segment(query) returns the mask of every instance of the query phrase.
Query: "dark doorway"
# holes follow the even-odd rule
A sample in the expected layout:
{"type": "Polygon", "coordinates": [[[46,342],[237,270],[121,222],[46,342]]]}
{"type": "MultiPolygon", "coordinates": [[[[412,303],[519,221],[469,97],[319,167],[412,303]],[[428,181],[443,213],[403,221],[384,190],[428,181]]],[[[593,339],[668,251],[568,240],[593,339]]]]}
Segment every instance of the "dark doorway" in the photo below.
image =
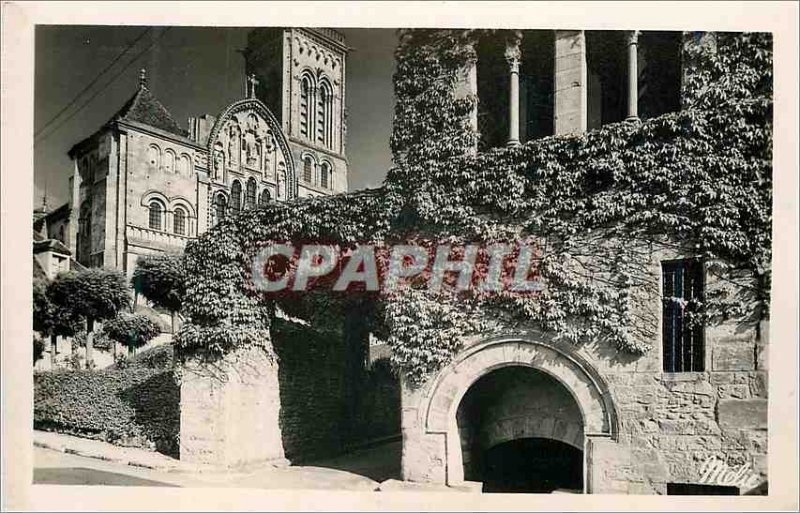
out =
{"type": "Polygon", "coordinates": [[[479,465],[483,483],[483,491],[489,493],[550,493],[556,490],[582,491],[583,485],[583,452],[563,442],[541,438],[523,438],[500,444],[491,448],[485,452],[479,465]]]}
{"type": "Polygon", "coordinates": [[[520,88],[520,137],[523,142],[548,136],[553,135],[554,123],[554,78],[555,32],[551,30],[526,30],[522,32],[521,51],[520,88]]]}
{"type": "Polygon", "coordinates": [[[481,152],[492,148],[505,147],[509,136],[508,126],[509,112],[509,65],[505,58],[506,41],[509,33],[503,31],[492,31],[483,36],[476,45],[477,59],[478,128],[480,135],[478,147],[481,152]]]}
{"type": "Polygon", "coordinates": [[[586,49],[588,90],[587,95],[587,123],[588,129],[595,129],[607,124],[621,121],[626,118],[627,104],[627,60],[625,31],[586,31],[586,49]]]}

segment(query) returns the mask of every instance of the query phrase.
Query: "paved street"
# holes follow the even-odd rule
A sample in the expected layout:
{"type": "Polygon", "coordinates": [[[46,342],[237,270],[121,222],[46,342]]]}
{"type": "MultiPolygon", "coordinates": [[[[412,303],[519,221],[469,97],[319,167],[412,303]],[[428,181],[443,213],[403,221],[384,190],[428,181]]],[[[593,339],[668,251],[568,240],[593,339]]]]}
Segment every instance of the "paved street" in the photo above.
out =
{"type": "Polygon", "coordinates": [[[333,459],[320,461],[310,465],[277,468],[269,467],[245,473],[232,474],[194,473],[150,469],[76,455],[34,446],[34,483],[39,484],[189,487],[238,487],[272,489],[328,489],[362,491],[371,491],[376,489],[380,481],[391,478],[397,478],[399,473],[399,441],[333,459]]]}

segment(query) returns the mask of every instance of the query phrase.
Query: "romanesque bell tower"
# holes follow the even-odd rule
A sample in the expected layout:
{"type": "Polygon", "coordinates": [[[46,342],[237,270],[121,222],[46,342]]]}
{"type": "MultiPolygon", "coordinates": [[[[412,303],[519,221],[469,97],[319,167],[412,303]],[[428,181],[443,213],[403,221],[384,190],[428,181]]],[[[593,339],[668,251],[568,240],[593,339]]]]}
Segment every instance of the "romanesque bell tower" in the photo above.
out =
{"type": "Polygon", "coordinates": [[[345,114],[345,71],[347,48],[343,35],[333,29],[311,28],[279,28],[269,27],[253,29],[248,36],[248,45],[244,53],[247,76],[258,83],[257,96],[277,116],[286,135],[297,167],[299,197],[326,195],[348,191],[347,162],[345,148],[346,133],[345,114]]]}

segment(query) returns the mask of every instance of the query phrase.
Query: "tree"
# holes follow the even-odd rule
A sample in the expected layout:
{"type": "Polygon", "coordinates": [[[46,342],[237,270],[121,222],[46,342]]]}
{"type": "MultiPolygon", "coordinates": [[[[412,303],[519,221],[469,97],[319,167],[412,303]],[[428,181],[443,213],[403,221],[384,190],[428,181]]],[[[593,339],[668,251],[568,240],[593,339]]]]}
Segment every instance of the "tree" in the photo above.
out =
{"type": "Polygon", "coordinates": [[[141,294],[156,306],[164,308],[171,313],[172,322],[171,330],[175,334],[175,315],[180,311],[185,293],[186,275],[182,256],[174,255],[157,255],[139,259],[131,280],[131,284],[136,292],[141,294]]]}
{"type": "Polygon", "coordinates": [[[103,331],[108,338],[127,347],[130,352],[145,345],[151,340],[160,334],[161,330],[156,322],[146,315],[122,312],[114,318],[104,323],[103,327],[103,331]]]}
{"type": "Polygon", "coordinates": [[[71,309],[69,304],[61,304],[53,300],[50,286],[52,282],[36,278],[33,282],[33,329],[38,332],[44,337],[49,337],[51,346],[50,356],[51,360],[51,367],[55,367],[57,340],[58,336],[72,337],[80,330],[83,322],[81,318],[71,309]]]}
{"type": "Polygon", "coordinates": [[[35,363],[42,358],[44,350],[44,343],[42,339],[34,336],[33,341],[33,359],[34,363],[35,363]]]}
{"type": "Polygon", "coordinates": [[[83,321],[86,331],[86,366],[90,369],[94,362],[92,358],[94,322],[100,320],[112,319],[122,310],[130,308],[131,300],[124,274],[114,270],[92,268],[77,272],[71,271],[60,275],[48,286],[48,295],[50,302],[56,305],[56,315],[69,320],[79,319],[83,321]]]}

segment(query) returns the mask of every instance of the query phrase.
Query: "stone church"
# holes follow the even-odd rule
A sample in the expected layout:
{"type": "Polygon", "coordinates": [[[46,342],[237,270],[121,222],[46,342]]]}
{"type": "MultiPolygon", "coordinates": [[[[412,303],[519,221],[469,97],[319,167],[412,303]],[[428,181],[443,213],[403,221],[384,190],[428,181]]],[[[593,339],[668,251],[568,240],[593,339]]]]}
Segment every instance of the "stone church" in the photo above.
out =
{"type": "Polygon", "coordinates": [[[181,252],[187,241],[203,233],[226,215],[272,202],[340,193],[348,191],[348,165],[345,150],[345,63],[348,49],[341,34],[330,29],[266,28],[251,31],[244,53],[248,87],[243,97],[215,115],[206,114],[189,119],[187,127],[179,124],[148,87],[146,73],[143,69],[135,93],[98,131],[73,146],[68,153],[75,165],[70,181],[70,202],[46,214],[39,224],[43,238],[58,240],[68,247],[76,261],[86,266],[115,268],[131,274],[140,256],[164,252],[181,252]]]}

